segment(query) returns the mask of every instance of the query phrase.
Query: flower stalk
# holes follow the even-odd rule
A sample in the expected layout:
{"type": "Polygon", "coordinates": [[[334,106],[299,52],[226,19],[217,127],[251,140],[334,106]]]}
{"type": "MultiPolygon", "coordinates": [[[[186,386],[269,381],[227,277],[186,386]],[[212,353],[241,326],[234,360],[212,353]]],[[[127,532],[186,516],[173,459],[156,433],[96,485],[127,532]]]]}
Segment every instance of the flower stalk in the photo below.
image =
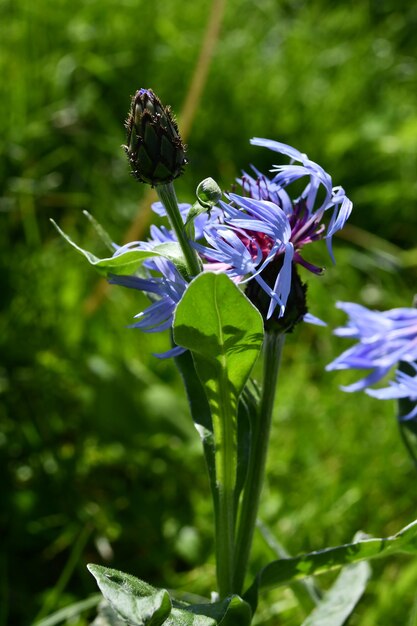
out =
{"type": "Polygon", "coordinates": [[[178,205],[174,187],[172,181],[165,184],[159,184],[156,188],[159,198],[164,206],[171,225],[174,231],[184,256],[189,276],[193,277],[201,272],[202,266],[196,252],[191,245],[186,233],[184,225],[178,205]]]}
{"type": "Polygon", "coordinates": [[[252,427],[251,446],[247,478],[243,494],[236,540],[233,587],[234,593],[241,594],[251,549],[264,477],[276,390],[282,350],[285,340],[285,333],[266,332],[264,342],[264,359],[263,374],[264,380],[258,416],[252,427]]]}
{"type": "Polygon", "coordinates": [[[218,446],[216,457],[216,482],[218,494],[218,505],[215,515],[216,559],[218,590],[219,594],[222,599],[233,593],[233,577],[235,554],[234,546],[235,538],[235,499],[234,494],[236,471],[236,438],[234,414],[236,409],[232,404],[226,402],[218,420],[214,415],[213,424],[214,436],[218,446]]]}

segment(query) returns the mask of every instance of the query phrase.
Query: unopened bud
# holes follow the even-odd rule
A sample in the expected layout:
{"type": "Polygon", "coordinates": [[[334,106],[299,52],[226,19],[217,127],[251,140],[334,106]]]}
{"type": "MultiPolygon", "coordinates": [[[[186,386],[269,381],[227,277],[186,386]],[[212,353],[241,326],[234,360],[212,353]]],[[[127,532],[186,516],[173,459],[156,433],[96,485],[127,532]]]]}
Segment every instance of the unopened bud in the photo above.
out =
{"type": "Polygon", "coordinates": [[[199,201],[201,205],[207,208],[211,208],[218,203],[222,196],[222,192],[219,186],[216,181],[212,177],[208,177],[201,182],[197,187],[196,194],[199,201]]]}
{"type": "Polygon", "coordinates": [[[186,164],[185,153],[185,147],[180,137],[177,125],[169,107],[164,107],[158,97],[149,89],[140,89],[132,99],[131,108],[125,125],[127,130],[127,145],[123,146],[128,156],[133,174],[138,181],[153,185],[166,184],[178,177],[182,172],[186,164]]]}

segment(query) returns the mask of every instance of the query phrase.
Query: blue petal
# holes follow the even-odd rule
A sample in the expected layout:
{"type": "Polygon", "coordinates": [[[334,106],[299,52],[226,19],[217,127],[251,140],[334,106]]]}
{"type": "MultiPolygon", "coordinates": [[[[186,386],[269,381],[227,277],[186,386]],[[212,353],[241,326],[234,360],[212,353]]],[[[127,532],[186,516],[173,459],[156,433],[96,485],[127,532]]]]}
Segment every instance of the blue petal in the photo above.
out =
{"type": "Polygon", "coordinates": [[[325,322],[319,318],[309,313],[308,313],[304,315],[303,320],[305,322],[311,324],[325,327],[327,326],[326,322],[325,322]]]}
{"type": "Polygon", "coordinates": [[[160,359],[164,359],[173,357],[178,356],[183,353],[186,352],[186,349],[179,346],[175,346],[175,347],[163,353],[153,353],[153,357],[154,356],[160,359]]]}

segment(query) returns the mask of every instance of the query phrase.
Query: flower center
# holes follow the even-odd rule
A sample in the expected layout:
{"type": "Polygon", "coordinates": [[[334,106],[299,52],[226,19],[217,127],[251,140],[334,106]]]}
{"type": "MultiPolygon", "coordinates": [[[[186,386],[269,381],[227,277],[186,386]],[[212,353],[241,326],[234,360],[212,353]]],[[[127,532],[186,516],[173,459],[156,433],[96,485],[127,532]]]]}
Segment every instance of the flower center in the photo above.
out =
{"type": "Polygon", "coordinates": [[[254,260],[259,257],[259,250],[262,255],[262,261],[268,256],[273,245],[273,241],[272,238],[265,234],[260,232],[255,232],[250,234],[246,231],[237,231],[236,233],[239,238],[248,250],[254,260]]]}

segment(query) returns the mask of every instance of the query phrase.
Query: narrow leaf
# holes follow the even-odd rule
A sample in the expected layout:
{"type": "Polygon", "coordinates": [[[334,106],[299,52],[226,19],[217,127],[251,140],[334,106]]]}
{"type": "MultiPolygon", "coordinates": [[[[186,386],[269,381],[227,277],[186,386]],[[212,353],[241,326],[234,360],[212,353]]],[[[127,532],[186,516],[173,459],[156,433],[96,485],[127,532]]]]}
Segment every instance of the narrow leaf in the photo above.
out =
{"type": "Polygon", "coordinates": [[[244,597],[252,606],[256,606],[258,591],[266,588],[280,585],[309,576],[323,573],[350,563],[377,558],[399,552],[417,553],[417,522],[416,520],[396,534],[387,538],[375,538],[363,539],[347,544],[289,558],[281,559],[271,562],[260,571],[252,585],[245,594],[244,597]]]}
{"type": "Polygon", "coordinates": [[[303,623],[302,626],[343,626],[346,620],[353,611],[363,594],[370,576],[371,570],[367,562],[364,561],[346,566],[341,572],[332,587],[326,593],[323,599],[303,623]]]}
{"type": "Polygon", "coordinates": [[[134,626],[160,626],[164,623],[171,612],[172,606],[168,591],[161,589],[157,589],[138,579],[128,574],[112,569],[97,565],[90,564],[86,566],[95,578],[100,589],[106,599],[121,617],[127,620],[134,626]]]}
{"type": "Polygon", "coordinates": [[[151,250],[129,250],[116,256],[100,259],[90,252],[80,247],[56,224],[54,220],[50,220],[62,237],[80,254],[86,258],[91,265],[95,267],[100,274],[106,277],[110,274],[119,275],[130,275],[135,273],[146,259],[157,256],[165,258],[173,262],[181,273],[184,273],[186,265],[179,245],[173,242],[157,245],[151,250]]]}
{"type": "Polygon", "coordinates": [[[110,273],[118,275],[132,274],[138,269],[145,259],[155,256],[155,252],[151,251],[134,250],[128,251],[115,257],[100,259],[93,254],[77,245],[52,219],[51,221],[59,233],[73,248],[87,259],[89,263],[97,269],[100,274],[106,276],[110,273]]]}

